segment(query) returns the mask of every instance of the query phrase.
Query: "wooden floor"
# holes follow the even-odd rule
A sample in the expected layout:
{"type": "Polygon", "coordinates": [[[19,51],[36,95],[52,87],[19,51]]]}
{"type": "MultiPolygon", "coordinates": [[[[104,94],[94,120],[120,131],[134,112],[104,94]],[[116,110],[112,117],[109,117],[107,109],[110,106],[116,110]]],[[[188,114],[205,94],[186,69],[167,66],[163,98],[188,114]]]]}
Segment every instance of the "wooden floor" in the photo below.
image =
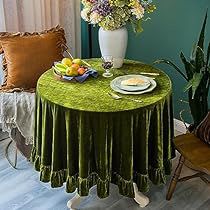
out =
{"type": "MultiPolygon", "coordinates": [[[[74,194],[67,194],[63,188],[55,189],[51,189],[49,185],[39,182],[39,174],[33,170],[32,165],[19,155],[18,166],[19,170],[15,170],[10,167],[4,156],[4,151],[7,142],[0,142],[0,210],[67,210],[66,204],[69,198],[73,197],[74,194]]],[[[144,210],[210,210],[210,188],[205,185],[200,179],[195,179],[178,185],[177,189],[170,203],[165,200],[166,190],[167,186],[153,186],[148,194],[151,202],[144,210]]],[[[113,185],[111,187],[111,195],[107,198],[101,200],[97,198],[95,188],[92,189],[90,194],[78,208],[81,210],[140,210],[141,208],[132,200],[119,195],[117,187],[113,185]]],[[[186,169],[184,171],[185,175],[191,172],[190,170],[186,169]]],[[[0,137],[1,139],[3,135],[1,132],[0,137]]]]}

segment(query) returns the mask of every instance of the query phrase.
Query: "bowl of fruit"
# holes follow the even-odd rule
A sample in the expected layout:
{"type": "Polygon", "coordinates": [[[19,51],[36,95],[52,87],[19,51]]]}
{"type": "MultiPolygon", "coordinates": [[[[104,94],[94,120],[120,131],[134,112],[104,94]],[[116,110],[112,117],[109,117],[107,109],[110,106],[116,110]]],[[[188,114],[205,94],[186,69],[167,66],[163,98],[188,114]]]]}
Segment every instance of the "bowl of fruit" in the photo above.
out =
{"type": "Polygon", "coordinates": [[[72,58],[63,58],[61,62],[55,62],[53,67],[54,74],[57,79],[65,81],[75,81],[82,82],[86,80],[89,76],[92,76],[96,78],[98,75],[97,71],[93,69],[91,69],[91,65],[89,64],[85,61],[79,58],[74,59],[72,58]]]}

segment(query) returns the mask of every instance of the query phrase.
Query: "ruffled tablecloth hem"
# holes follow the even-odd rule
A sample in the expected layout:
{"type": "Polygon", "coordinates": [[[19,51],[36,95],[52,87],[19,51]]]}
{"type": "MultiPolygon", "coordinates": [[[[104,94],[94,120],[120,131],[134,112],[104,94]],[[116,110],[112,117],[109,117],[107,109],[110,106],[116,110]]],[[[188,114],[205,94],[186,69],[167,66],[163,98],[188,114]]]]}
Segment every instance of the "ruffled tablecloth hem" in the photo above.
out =
{"type": "Polygon", "coordinates": [[[99,175],[95,172],[93,172],[86,178],[79,177],[78,173],[73,175],[68,175],[67,169],[63,169],[58,171],[52,171],[50,166],[45,166],[41,164],[41,157],[37,155],[35,147],[33,147],[31,155],[31,160],[34,164],[35,170],[40,171],[40,181],[45,182],[51,182],[51,187],[53,188],[62,187],[65,182],[66,184],[66,193],[73,193],[77,188],[79,196],[87,196],[91,187],[95,185],[97,186],[97,194],[99,198],[105,198],[109,196],[109,184],[112,183],[117,185],[119,189],[120,194],[127,197],[134,198],[134,190],[133,185],[134,181],[137,185],[140,192],[147,192],[149,189],[149,182],[151,181],[154,185],[166,184],[166,175],[170,175],[171,171],[171,160],[164,161],[164,168],[152,168],[148,170],[148,174],[142,174],[134,171],[133,180],[126,180],[118,174],[119,173],[114,172],[104,180],[101,179],[99,175]]]}

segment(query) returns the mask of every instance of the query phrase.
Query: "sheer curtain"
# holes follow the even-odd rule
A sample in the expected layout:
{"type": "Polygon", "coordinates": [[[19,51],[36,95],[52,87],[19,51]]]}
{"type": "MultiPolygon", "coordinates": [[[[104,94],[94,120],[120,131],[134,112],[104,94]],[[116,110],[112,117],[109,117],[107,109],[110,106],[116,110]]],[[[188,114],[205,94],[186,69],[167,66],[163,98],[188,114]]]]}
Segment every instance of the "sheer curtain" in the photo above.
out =
{"type": "Polygon", "coordinates": [[[17,32],[17,31],[24,32],[29,31],[27,32],[40,31],[53,27],[59,24],[65,29],[67,42],[74,56],[80,56],[81,52],[81,41],[80,18],[80,0],[0,0],[0,31],[17,32]]]}

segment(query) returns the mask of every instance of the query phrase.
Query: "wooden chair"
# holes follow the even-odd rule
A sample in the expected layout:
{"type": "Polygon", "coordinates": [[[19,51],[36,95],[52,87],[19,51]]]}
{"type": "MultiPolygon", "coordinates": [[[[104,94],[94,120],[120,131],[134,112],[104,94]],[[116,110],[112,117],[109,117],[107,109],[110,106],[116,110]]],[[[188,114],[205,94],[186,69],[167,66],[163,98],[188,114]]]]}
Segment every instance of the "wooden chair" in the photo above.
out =
{"type": "MultiPolygon", "coordinates": [[[[17,151],[17,147],[15,147],[15,154],[14,161],[11,160],[9,156],[9,149],[11,145],[13,142],[13,140],[10,140],[5,149],[5,156],[9,163],[13,168],[17,169],[16,165],[17,167],[17,154],[18,156],[17,151]]],[[[6,141],[6,140],[10,139],[9,136],[1,139],[0,138],[0,142],[6,141]]],[[[2,132],[1,128],[0,131],[1,132],[2,132]]]]}
{"type": "Polygon", "coordinates": [[[190,179],[198,177],[202,179],[203,181],[209,185],[210,185],[210,181],[204,176],[206,175],[210,175],[210,144],[209,146],[210,140],[210,111],[201,124],[196,128],[195,133],[188,133],[175,137],[174,141],[175,147],[180,154],[181,154],[178,165],[176,168],[175,172],[169,186],[168,191],[166,197],[167,200],[170,200],[175,190],[177,183],[180,182],[186,181],[190,179]],[[180,177],[183,165],[187,162],[187,166],[192,166],[192,167],[196,172],[195,174],[181,178],[180,177]]]}

